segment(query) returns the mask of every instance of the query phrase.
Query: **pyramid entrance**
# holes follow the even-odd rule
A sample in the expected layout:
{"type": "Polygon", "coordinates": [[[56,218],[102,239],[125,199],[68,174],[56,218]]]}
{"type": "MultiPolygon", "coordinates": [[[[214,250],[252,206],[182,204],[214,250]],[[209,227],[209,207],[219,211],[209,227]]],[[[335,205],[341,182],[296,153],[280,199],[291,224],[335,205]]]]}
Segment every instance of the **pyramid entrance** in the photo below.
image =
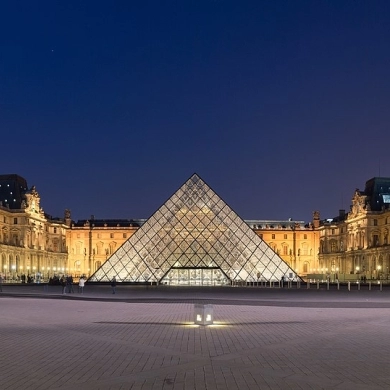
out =
{"type": "Polygon", "coordinates": [[[219,267],[208,267],[206,268],[202,267],[196,268],[176,267],[172,267],[165,276],[161,279],[161,283],[174,286],[177,285],[204,286],[216,286],[227,285],[231,283],[230,280],[219,267]]]}
{"type": "Polygon", "coordinates": [[[198,175],[194,174],[113,254],[106,261],[87,281],[92,282],[108,282],[115,276],[118,282],[141,283],[160,283],[172,285],[222,285],[234,283],[252,283],[260,280],[267,281],[278,281],[283,277],[287,280],[301,280],[285,261],[266,244],[198,175]]]}

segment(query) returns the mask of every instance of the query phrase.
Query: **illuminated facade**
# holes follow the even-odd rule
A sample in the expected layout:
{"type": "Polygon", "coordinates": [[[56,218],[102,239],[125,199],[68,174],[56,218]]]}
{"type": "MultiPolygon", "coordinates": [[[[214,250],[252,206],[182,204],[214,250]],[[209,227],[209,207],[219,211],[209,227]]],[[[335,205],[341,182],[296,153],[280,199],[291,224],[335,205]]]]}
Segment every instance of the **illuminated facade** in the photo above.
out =
{"type": "Polygon", "coordinates": [[[7,280],[18,281],[22,280],[22,274],[27,278],[30,274],[35,280],[45,278],[53,272],[64,272],[67,264],[66,235],[67,227],[62,219],[54,219],[44,213],[40,205],[40,197],[34,186],[28,191],[26,180],[17,175],[0,175],[0,260],[1,272],[7,280]]]}
{"type": "Polygon", "coordinates": [[[389,279],[390,257],[390,243],[389,239],[390,223],[390,178],[381,178],[375,177],[366,182],[365,190],[361,191],[357,189],[354,193],[350,212],[346,213],[341,209],[338,217],[323,221],[318,230],[320,236],[319,259],[319,267],[316,272],[318,273],[330,275],[332,279],[346,280],[389,279]]]}
{"type": "MultiPolygon", "coordinates": [[[[387,280],[389,276],[390,258],[389,234],[390,228],[390,178],[373,178],[367,182],[364,192],[357,190],[353,193],[351,209],[347,212],[341,210],[336,218],[321,220],[318,212],[313,212],[313,219],[309,224],[302,221],[241,220],[231,209],[224,215],[224,230],[228,228],[233,215],[242,222],[235,238],[237,243],[249,234],[247,228],[265,242],[287,266],[303,278],[326,278],[345,280],[354,280],[362,278],[387,280]]],[[[163,218],[151,226],[151,220],[112,219],[108,220],[97,219],[92,216],[87,220],[72,221],[70,211],[65,210],[64,218],[53,218],[42,210],[40,196],[35,187],[27,188],[26,180],[16,175],[0,175],[0,271],[10,280],[15,280],[23,274],[38,275],[45,280],[55,274],[70,273],[77,277],[82,274],[91,276],[108,261],[111,265],[114,254],[134,235],[148,237],[148,230],[158,227],[163,230],[163,218]]],[[[223,257],[229,259],[226,267],[218,263],[212,272],[205,265],[212,256],[206,247],[195,253],[203,259],[199,264],[199,271],[181,263],[176,266],[171,259],[164,265],[172,271],[164,275],[160,262],[151,267],[150,274],[144,269],[138,280],[157,280],[169,283],[184,281],[207,284],[209,280],[238,280],[251,281],[257,278],[258,271],[265,278],[261,269],[238,272],[237,268],[230,269],[229,247],[220,242],[215,235],[216,245],[220,245],[223,249],[214,253],[223,253],[223,257]],[[154,271],[160,266],[159,272],[154,271]]],[[[203,225],[208,234],[218,231],[218,225],[214,222],[207,225],[204,221],[209,220],[200,208],[192,217],[200,219],[198,228],[203,225]]],[[[176,218],[183,234],[194,234],[190,223],[184,223],[186,216],[176,218]]],[[[172,214],[178,205],[172,201],[172,214]]],[[[161,210],[161,219],[166,215],[161,210]]],[[[262,255],[256,254],[259,262],[262,255]]],[[[194,240],[197,245],[201,246],[198,241],[194,240]]],[[[208,190],[217,195],[207,186],[208,190]]]]}

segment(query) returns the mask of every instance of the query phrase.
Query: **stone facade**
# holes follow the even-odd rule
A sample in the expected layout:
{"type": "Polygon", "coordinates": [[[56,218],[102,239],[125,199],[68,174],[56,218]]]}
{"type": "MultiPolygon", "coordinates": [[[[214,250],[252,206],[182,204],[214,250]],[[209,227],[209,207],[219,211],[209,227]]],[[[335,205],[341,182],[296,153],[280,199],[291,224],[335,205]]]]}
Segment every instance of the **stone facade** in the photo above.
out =
{"type": "Polygon", "coordinates": [[[390,256],[389,234],[390,226],[390,208],[384,207],[380,210],[372,210],[370,199],[367,193],[356,190],[352,198],[351,211],[346,214],[342,209],[338,217],[331,220],[324,221],[318,229],[320,236],[319,259],[319,268],[312,272],[329,275],[332,279],[347,280],[389,280],[390,256]]]}
{"type": "MultiPolygon", "coordinates": [[[[390,210],[387,204],[381,204],[380,210],[374,208],[373,199],[377,194],[356,190],[353,195],[350,213],[340,209],[338,217],[322,221],[318,212],[313,212],[313,220],[307,224],[301,221],[279,221],[247,220],[246,223],[292,268],[303,278],[329,278],[333,280],[380,279],[385,280],[389,279],[390,257],[389,235],[390,225],[390,210]]],[[[71,274],[77,277],[83,274],[89,276],[99,268],[101,264],[133,234],[138,230],[145,220],[100,220],[93,217],[87,220],[73,221],[69,210],[65,210],[64,218],[53,218],[45,213],[41,207],[41,200],[35,186],[24,192],[17,209],[0,203],[0,263],[1,271],[7,280],[20,280],[21,275],[32,275],[36,279],[47,279],[55,274],[71,274]]]]}
{"type": "Polygon", "coordinates": [[[44,213],[40,205],[40,197],[34,186],[31,190],[27,191],[21,204],[21,208],[15,209],[8,206],[0,205],[0,264],[1,270],[6,280],[21,281],[24,274],[26,278],[31,275],[37,281],[44,278],[46,279],[50,274],[60,272],[65,272],[68,258],[66,242],[66,232],[68,228],[64,223],[62,219],[53,219],[44,213]]]}

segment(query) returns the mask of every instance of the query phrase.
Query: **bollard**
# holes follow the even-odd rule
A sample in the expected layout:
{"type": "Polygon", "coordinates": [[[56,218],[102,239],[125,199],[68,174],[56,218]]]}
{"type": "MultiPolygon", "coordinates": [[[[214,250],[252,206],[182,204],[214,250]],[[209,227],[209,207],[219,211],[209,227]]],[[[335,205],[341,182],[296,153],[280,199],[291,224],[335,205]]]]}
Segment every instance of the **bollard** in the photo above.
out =
{"type": "Polygon", "coordinates": [[[371,281],[369,281],[369,291],[371,291],[371,281]]]}
{"type": "Polygon", "coordinates": [[[380,281],[380,291],[382,291],[382,281],[380,281]]]}
{"type": "Polygon", "coordinates": [[[350,281],[348,281],[348,291],[350,291],[350,281]]]}
{"type": "Polygon", "coordinates": [[[310,279],[307,283],[307,289],[310,289],[310,279]]]}
{"type": "Polygon", "coordinates": [[[337,282],[337,290],[341,289],[340,288],[340,285],[338,280],[337,282]]]}
{"type": "Polygon", "coordinates": [[[329,290],[329,279],[327,282],[327,290],[329,290]]]}
{"type": "Polygon", "coordinates": [[[317,280],[317,289],[319,289],[319,280],[317,280]]]}
{"type": "Polygon", "coordinates": [[[360,290],[360,283],[361,282],[357,281],[358,289],[359,292],[360,290]]]}

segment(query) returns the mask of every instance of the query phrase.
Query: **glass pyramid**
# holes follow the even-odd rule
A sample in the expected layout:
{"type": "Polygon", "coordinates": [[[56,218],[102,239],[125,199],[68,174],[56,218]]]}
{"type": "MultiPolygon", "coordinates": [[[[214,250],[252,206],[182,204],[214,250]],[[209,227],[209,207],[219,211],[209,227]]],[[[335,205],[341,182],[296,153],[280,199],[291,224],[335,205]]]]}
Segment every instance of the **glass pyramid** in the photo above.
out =
{"type": "Polygon", "coordinates": [[[173,285],[221,285],[241,282],[278,281],[283,277],[287,280],[301,280],[289,266],[195,173],[182,186],[89,278],[88,282],[108,282],[114,277],[120,282],[159,283],[173,285]]]}

